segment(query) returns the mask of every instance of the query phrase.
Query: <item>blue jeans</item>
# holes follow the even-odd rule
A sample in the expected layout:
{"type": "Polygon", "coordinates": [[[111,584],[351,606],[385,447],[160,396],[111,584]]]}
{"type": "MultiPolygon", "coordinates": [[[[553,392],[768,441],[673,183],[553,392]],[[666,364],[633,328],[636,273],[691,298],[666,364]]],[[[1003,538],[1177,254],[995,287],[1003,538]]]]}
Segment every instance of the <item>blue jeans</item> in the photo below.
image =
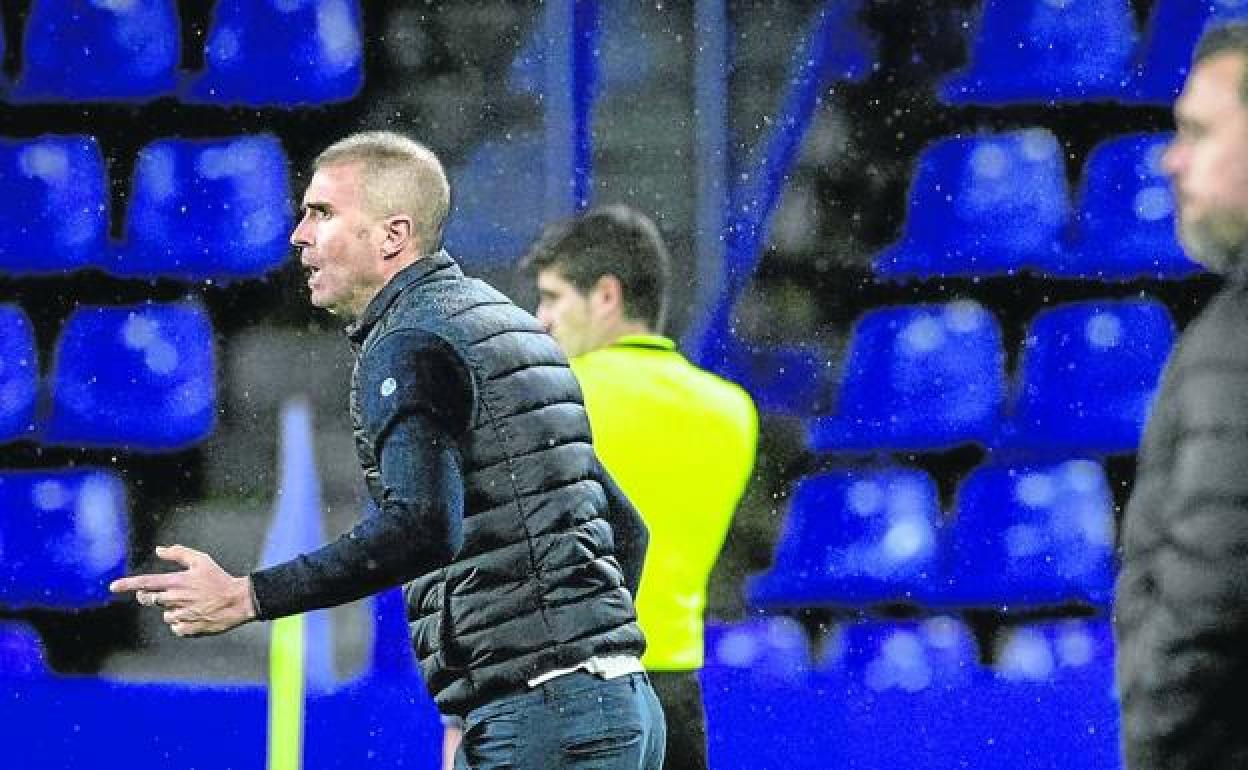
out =
{"type": "Polygon", "coordinates": [[[666,736],[663,711],[645,673],[636,673],[607,680],[580,671],[564,675],[521,693],[500,697],[469,712],[464,721],[464,735],[455,767],[476,770],[511,768],[522,770],[661,770],[666,736]]]}

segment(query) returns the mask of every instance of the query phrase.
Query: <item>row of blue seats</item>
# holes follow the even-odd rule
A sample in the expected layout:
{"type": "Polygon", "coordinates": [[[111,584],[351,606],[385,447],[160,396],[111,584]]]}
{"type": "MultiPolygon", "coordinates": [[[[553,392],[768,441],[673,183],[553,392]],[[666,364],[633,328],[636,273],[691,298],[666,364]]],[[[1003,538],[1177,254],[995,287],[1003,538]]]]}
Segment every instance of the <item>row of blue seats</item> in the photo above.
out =
{"type": "Polygon", "coordinates": [[[984,0],[970,47],[969,62],[964,69],[949,76],[938,86],[940,99],[948,104],[1002,105],[1011,103],[1110,100],[1141,104],[1171,104],[1181,88],[1195,43],[1205,26],[1216,21],[1248,18],[1248,7],[1240,0],[1155,0],[1144,39],[1139,42],[1131,0],[984,0]]]}
{"type": "Polygon", "coordinates": [[[1077,207],[1071,207],[1064,153],[1056,137],[1048,129],[1034,128],[1006,132],[944,138],[921,151],[910,187],[903,237],[874,258],[875,273],[886,279],[957,275],[978,276],[1005,275],[1028,269],[1052,277],[1118,280],[1146,277],[1172,279],[1187,277],[1202,269],[1185,256],[1175,236],[1174,201],[1161,161],[1170,134],[1141,133],[1112,137],[1094,148],[1086,161],[1077,207]]]}
{"type": "Polygon", "coordinates": [[[1079,604],[1107,607],[1113,592],[1113,500],[1103,467],[1094,460],[1075,459],[1056,462],[1015,463],[991,460],[975,468],[960,482],[950,515],[943,514],[934,480],[923,470],[894,466],[834,470],[801,479],[793,493],[771,569],[747,582],[747,598],[758,607],[849,606],[902,603],[933,607],[1024,609],[1079,604]]]}
{"type": "Polygon", "coordinates": [[[158,139],[142,149],[136,162],[123,242],[114,248],[109,242],[109,187],[101,150],[94,138],[87,136],[50,136],[21,140],[0,140],[0,193],[8,203],[0,212],[0,271],[19,274],[56,273],[94,266],[121,277],[169,277],[196,280],[224,280],[260,276],[280,265],[289,255],[288,236],[293,225],[288,162],[279,140],[270,134],[215,140],[158,139]]]}
{"type": "Polygon", "coordinates": [[[1013,384],[1007,385],[1002,331],[994,315],[973,300],[876,308],[863,314],[852,329],[843,365],[835,413],[809,422],[809,444],[816,452],[874,452],[942,450],[974,442],[999,452],[1015,451],[1033,456],[1067,456],[1076,452],[1115,454],[1135,451],[1148,408],[1176,332],[1166,307],[1151,298],[1071,302],[1041,311],[1028,323],[1013,384]]]}
{"type": "Polygon", "coordinates": [[[45,408],[40,405],[39,369],[32,325],[20,306],[0,304],[0,441],[37,440],[45,444],[84,447],[114,447],[153,452],[183,448],[204,439],[215,427],[216,407],[215,357],[211,321],[202,307],[192,302],[150,303],[126,306],[80,306],[65,321],[56,346],[45,408]]]}
{"type": "MultiPolygon", "coordinates": [[[[24,30],[21,74],[2,97],[13,103],[132,102],[175,96],[185,102],[218,105],[297,107],[350,100],[359,92],[363,81],[360,7],[356,0],[217,0],[204,48],[205,68],[184,80],[179,68],[182,45],[176,0],[128,0],[124,2],[83,2],[79,0],[33,0],[24,30]]],[[[3,56],[3,31],[0,27],[0,52],[3,56]]]]}

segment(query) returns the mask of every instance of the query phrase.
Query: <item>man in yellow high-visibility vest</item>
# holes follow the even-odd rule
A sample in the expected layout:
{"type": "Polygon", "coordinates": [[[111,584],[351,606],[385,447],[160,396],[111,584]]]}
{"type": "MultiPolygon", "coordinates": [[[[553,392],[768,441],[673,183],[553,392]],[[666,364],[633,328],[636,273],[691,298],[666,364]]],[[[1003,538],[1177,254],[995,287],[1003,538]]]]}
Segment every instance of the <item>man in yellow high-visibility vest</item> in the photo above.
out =
{"type": "Polygon", "coordinates": [[[603,462],[642,515],[650,531],[650,545],[635,606],[649,645],[642,660],[667,715],[668,733],[666,768],[706,768],[707,760],[706,726],[698,673],[703,664],[703,622],[708,580],[754,466],[758,429],[757,411],[750,396],[740,387],[691,364],[662,333],[668,303],[670,256],[656,225],[646,216],[623,205],[605,206],[549,228],[525,257],[525,266],[536,275],[539,296],[538,317],[565,350],[581,385],[595,445],[603,462]]]}

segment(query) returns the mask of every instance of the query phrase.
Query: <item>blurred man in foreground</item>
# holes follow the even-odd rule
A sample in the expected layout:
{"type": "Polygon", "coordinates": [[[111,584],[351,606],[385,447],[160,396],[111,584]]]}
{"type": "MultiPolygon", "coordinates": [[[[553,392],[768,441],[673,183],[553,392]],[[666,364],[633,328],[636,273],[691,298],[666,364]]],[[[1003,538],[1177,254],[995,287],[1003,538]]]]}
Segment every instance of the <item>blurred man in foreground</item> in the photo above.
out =
{"type": "Polygon", "coordinates": [[[1248,767],[1248,732],[1244,728],[1248,705],[1248,24],[1211,27],[1198,45],[1190,75],[1175,106],[1177,132],[1162,161],[1174,187],[1180,238],[1189,256],[1225,278],[1225,286],[1184,333],[1167,366],[1140,449],[1136,481],[1124,520],[1115,612],[1124,755],[1131,770],[1248,767]]]}

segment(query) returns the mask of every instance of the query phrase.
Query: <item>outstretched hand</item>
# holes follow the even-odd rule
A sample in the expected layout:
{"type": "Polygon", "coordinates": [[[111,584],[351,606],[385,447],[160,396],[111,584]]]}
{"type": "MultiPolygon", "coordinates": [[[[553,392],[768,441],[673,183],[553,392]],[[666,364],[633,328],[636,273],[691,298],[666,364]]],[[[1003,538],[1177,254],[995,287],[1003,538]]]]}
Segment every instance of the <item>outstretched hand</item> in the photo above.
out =
{"type": "Polygon", "coordinates": [[[113,581],[108,588],[115,593],[134,592],[136,599],[141,605],[162,607],[164,620],[176,636],[198,636],[222,633],[254,619],[256,615],[249,578],[232,576],[219,566],[208,554],[178,545],[156,547],[156,555],[161,559],[181,565],[184,569],[172,572],[135,575],[113,581]]]}

